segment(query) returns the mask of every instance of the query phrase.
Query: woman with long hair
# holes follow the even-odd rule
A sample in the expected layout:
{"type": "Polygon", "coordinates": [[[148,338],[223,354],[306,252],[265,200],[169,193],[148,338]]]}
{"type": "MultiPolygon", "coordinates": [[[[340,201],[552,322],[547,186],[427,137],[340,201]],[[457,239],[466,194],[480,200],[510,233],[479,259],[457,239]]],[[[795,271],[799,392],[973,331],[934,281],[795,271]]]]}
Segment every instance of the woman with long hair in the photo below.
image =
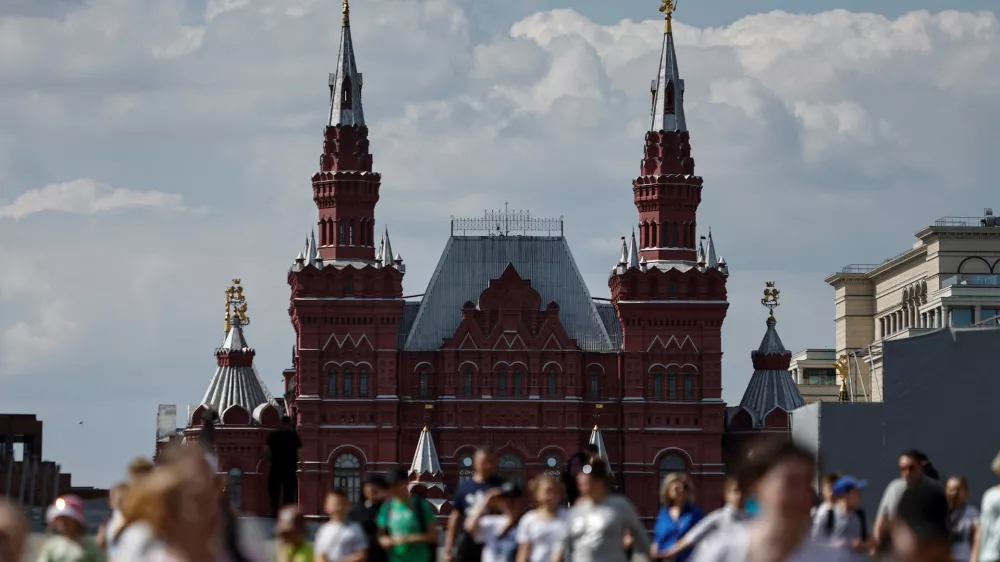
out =
{"type": "Polygon", "coordinates": [[[973,547],[978,530],[979,518],[979,510],[974,506],[968,504],[968,483],[964,476],[952,476],[946,482],[945,491],[949,509],[949,521],[951,551],[954,562],[970,562],[973,547]]]}
{"type": "MultiPolygon", "coordinates": [[[[667,475],[663,480],[660,491],[660,497],[663,505],[657,517],[654,529],[652,545],[650,549],[650,557],[655,558],[661,558],[660,554],[668,551],[677,543],[704,517],[704,511],[694,503],[695,495],[695,487],[686,474],[675,472],[667,475]]],[[[678,562],[685,562],[692,551],[688,548],[674,553],[670,556],[678,562]]]]}
{"type": "Polygon", "coordinates": [[[517,562],[550,562],[552,554],[563,539],[566,531],[566,519],[567,511],[564,507],[562,486],[555,477],[548,475],[541,475],[529,481],[529,492],[536,507],[521,518],[516,537],[518,545],[517,562]]]}
{"type": "Polygon", "coordinates": [[[465,530],[484,545],[482,562],[515,562],[518,545],[517,540],[518,528],[524,513],[524,493],[517,481],[511,481],[489,491],[482,502],[473,510],[465,524],[465,530]],[[497,514],[487,515],[491,510],[497,510],[497,514]]]}

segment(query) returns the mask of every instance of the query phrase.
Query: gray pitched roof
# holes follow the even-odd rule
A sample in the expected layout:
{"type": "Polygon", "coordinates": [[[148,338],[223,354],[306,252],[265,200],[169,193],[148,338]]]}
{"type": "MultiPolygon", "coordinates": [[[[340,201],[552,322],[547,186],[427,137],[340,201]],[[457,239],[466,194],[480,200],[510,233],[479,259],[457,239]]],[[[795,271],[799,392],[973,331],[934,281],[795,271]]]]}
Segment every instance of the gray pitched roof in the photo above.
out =
{"type": "MultiPolygon", "coordinates": [[[[242,361],[235,361],[225,365],[221,360],[200,403],[209,406],[221,415],[231,406],[239,405],[252,415],[260,405],[269,404],[277,407],[277,403],[260,378],[251,360],[246,364],[242,361]]],[[[234,318],[230,329],[218,354],[252,354],[252,350],[247,345],[239,319],[234,318]]]]}
{"type": "Polygon", "coordinates": [[[758,350],[751,353],[755,370],[746,389],[740,406],[748,410],[754,419],[755,425],[759,425],[767,414],[776,407],[789,412],[806,404],[788,369],[791,353],[785,349],[775,328],[777,320],[772,316],[767,319],[767,329],[758,350]]]}
{"type": "Polygon", "coordinates": [[[499,278],[509,264],[513,265],[522,279],[529,280],[533,289],[540,294],[543,305],[554,301],[560,306],[559,318],[568,334],[585,351],[609,352],[617,349],[578,269],[565,237],[529,236],[451,236],[426,291],[405,343],[406,350],[435,350],[441,347],[444,339],[451,337],[461,320],[464,302],[476,302],[491,280],[499,278]]]}

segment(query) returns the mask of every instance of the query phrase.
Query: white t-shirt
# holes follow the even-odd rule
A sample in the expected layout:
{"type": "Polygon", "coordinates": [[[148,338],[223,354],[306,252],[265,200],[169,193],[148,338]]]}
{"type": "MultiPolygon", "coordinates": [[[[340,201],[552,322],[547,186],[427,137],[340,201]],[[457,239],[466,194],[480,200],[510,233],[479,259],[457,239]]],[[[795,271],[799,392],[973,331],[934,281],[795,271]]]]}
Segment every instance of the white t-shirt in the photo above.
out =
{"type": "Polygon", "coordinates": [[[358,524],[351,522],[342,523],[331,521],[322,525],[317,531],[314,543],[314,550],[317,555],[321,553],[325,555],[327,559],[333,562],[367,549],[367,540],[362,529],[358,524]]]}
{"type": "MultiPolygon", "coordinates": [[[[730,526],[726,532],[713,534],[700,543],[695,549],[689,562],[746,562],[748,553],[751,523],[743,523],[730,526]]],[[[792,552],[784,562],[841,562],[844,558],[844,550],[821,545],[806,535],[797,549],[792,552]]]]}
{"type": "Polygon", "coordinates": [[[508,528],[510,520],[506,515],[488,515],[480,518],[477,531],[476,538],[484,545],[482,557],[482,562],[514,562],[518,545],[517,538],[519,525],[516,525],[505,532],[508,528]]]}
{"type": "Polygon", "coordinates": [[[517,530],[516,541],[519,545],[526,544],[530,545],[530,562],[550,562],[553,553],[564,539],[566,531],[567,511],[561,509],[555,518],[550,518],[537,510],[532,510],[525,514],[520,521],[517,530]]]}

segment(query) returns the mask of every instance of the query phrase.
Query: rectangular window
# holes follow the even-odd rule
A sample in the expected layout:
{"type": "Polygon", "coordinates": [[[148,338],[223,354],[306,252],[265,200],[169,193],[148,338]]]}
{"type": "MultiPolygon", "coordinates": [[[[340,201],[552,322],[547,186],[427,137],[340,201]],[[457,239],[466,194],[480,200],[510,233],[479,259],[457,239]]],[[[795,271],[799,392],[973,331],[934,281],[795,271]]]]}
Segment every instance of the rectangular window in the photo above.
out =
{"type": "Polygon", "coordinates": [[[837,379],[836,370],[831,368],[824,368],[822,369],[803,369],[803,378],[804,384],[811,385],[837,385],[837,379]]]}
{"type": "Polygon", "coordinates": [[[331,369],[328,373],[328,397],[337,397],[337,375],[336,370],[331,369]]]}
{"type": "Polygon", "coordinates": [[[349,399],[352,395],[352,385],[353,379],[351,370],[345,370],[343,381],[343,391],[342,396],[349,399]]]}
{"type": "Polygon", "coordinates": [[[368,374],[367,369],[361,369],[359,379],[359,397],[368,397],[368,374]]]}
{"type": "Polygon", "coordinates": [[[473,392],[473,375],[471,369],[466,369],[464,377],[464,392],[465,396],[472,396],[473,392]]]}
{"type": "Polygon", "coordinates": [[[505,370],[501,370],[498,374],[497,381],[498,390],[497,395],[500,397],[505,397],[507,394],[507,375],[505,370]]]}
{"type": "Polygon", "coordinates": [[[523,374],[519,371],[515,371],[513,379],[514,387],[514,395],[518,397],[523,396],[523,374]]]}
{"type": "Polygon", "coordinates": [[[549,371],[548,376],[548,393],[550,397],[556,397],[557,393],[557,379],[556,375],[554,371],[549,371]]]}
{"type": "Polygon", "coordinates": [[[661,373],[654,373],[653,377],[653,397],[659,399],[663,399],[663,377],[661,373]]]}
{"type": "Polygon", "coordinates": [[[995,326],[1000,324],[1000,309],[982,309],[980,317],[982,325],[991,326],[995,326]]]}
{"type": "Polygon", "coordinates": [[[429,383],[428,376],[427,372],[422,370],[419,374],[419,396],[422,398],[427,398],[429,395],[429,383]]]}
{"type": "Polygon", "coordinates": [[[677,398],[677,377],[675,373],[668,373],[668,395],[671,400],[677,398]]]}
{"type": "Polygon", "coordinates": [[[684,396],[687,400],[693,398],[693,376],[690,374],[684,374],[684,396]]]}
{"type": "Polygon", "coordinates": [[[973,322],[974,316],[973,309],[969,308],[956,308],[950,310],[951,321],[951,325],[955,327],[965,327],[970,326],[973,322]]]}
{"type": "Polygon", "coordinates": [[[592,397],[597,397],[600,395],[599,380],[599,376],[597,372],[591,372],[591,393],[592,397]]]}

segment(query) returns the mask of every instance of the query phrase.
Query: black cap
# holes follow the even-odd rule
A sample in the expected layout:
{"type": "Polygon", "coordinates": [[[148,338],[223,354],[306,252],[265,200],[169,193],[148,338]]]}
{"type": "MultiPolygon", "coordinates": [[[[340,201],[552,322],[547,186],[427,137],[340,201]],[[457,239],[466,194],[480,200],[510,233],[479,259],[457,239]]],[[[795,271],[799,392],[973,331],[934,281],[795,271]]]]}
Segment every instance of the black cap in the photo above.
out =
{"type": "Polygon", "coordinates": [[[507,481],[502,484],[500,488],[500,497],[517,498],[523,497],[524,491],[520,484],[516,481],[507,481]]]}
{"type": "Polygon", "coordinates": [[[609,475],[608,467],[604,460],[597,457],[596,459],[592,459],[582,467],[581,472],[589,476],[599,478],[605,478],[609,475]]]}
{"type": "Polygon", "coordinates": [[[393,486],[402,483],[409,483],[409,476],[408,471],[404,468],[396,468],[387,473],[385,480],[387,486],[393,486]]]}
{"type": "Polygon", "coordinates": [[[910,528],[920,540],[948,541],[950,533],[948,522],[949,510],[947,499],[943,490],[939,485],[921,481],[908,485],[901,496],[897,509],[896,517],[903,524],[910,528]]]}

